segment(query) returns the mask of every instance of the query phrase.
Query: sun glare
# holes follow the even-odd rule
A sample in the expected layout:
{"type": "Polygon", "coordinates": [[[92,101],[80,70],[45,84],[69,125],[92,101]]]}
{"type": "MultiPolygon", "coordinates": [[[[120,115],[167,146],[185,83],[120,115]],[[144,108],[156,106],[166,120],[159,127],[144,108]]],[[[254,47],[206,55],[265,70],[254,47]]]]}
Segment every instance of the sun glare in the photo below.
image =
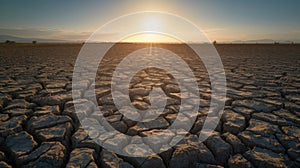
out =
{"type": "Polygon", "coordinates": [[[129,36],[123,39],[122,42],[135,42],[152,43],[180,43],[180,41],[175,38],[172,37],[167,35],[154,33],[139,33],[141,34],[137,34],[129,36]]]}
{"type": "Polygon", "coordinates": [[[145,12],[135,13],[127,15],[122,16],[113,21],[109,22],[102,27],[89,40],[99,42],[103,41],[108,42],[142,42],[165,43],[171,43],[194,42],[209,42],[204,34],[199,33],[199,29],[192,24],[187,20],[176,15],[160,12],[153,12],[145,12]]]}

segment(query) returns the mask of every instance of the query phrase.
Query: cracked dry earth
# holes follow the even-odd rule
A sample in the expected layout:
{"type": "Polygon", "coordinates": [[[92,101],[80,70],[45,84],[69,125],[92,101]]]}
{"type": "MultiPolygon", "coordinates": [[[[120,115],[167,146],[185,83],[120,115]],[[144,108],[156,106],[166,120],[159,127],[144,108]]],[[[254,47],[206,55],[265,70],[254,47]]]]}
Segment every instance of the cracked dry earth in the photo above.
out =
{"type": "MultiPolygon", "coordinates": [[[[193,70],[199,86],[201,102],[196,121],[186,137],[176,145],[167,151],[147,157],[131,157],[119,155],[106,150],[93,141],[83,129],[75,113],[71,89],[72,72],[77,55],[83,45],[77,44],[24,44],[6,45],[2,44],[0,48],[0,145],[0,167],[120,167],[128,168],[135,167],[233,167],[300,167],[300,45],[215,45],[224,64],[227,81],[227,95],[225,108],[221,119],[213,134],[204,143],[199,143],[197,137],[203,125],[210,103],[210,82],[204,66],[185,45],[177,45],[155,44],[156,46],[168,49],[181,56],[193,70]]],[[[153,87],[161,87],[168,97],[168,105],[157,119],[146,123],[137,122],[129,119],[122,115],[114,105],[110,90],[110,82],[113,70],[124,57],[134,50],[149,46],[145,44],[118,44],[107,53],[99,67],[95,84],[90,81],[81,81],[80,86],[84,88],[94,86],[99,108],[104,112],[103,116],[117,130],[125,134],[133,136],[146,136],[168,127],[176,118],[180,103],[180,90],[172,75],[160,69],[148,68],[141,71],[134,76],[130,84],[129,95],[133,105],[138,109],[146,109],[150,106],[149,93],[153,87]]],[[[82,97],[92,94],[78,89],[77,94],[82,97]]],[[[126,142],[122,148],[128,148],[126,142]]],[[[87,65],[85,72],[90,72],[87,65]]],[[[88,112],[95,110],[87,108],[88,112]]],[[[80,102],[87,102],[83,98],[80,102]]]]}

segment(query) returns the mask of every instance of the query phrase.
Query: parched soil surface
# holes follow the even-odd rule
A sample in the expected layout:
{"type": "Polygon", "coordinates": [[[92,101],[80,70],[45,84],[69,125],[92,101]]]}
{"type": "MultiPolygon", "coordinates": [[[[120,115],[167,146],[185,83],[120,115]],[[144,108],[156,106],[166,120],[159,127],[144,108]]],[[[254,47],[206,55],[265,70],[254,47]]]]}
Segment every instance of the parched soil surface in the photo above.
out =
{"type": "MultiPolygon", "coordinates": [[[[190,67],[193,71],[197,81],[201,98],[196,120],[184,139],[167,151],[147,157],[129,157],[113,153],[103,148],[91,139],[81,125],[76,114],[72,97],[72,77],[75,62],[82,45],[78,44],[0,44],[0,167],[121,167],[125,168],[138,167],[148,168],[167,167],[261,167],[269,168],[276,167],[300,167],[300,45],[282,44],[216,44],[225,69],[227,84],[227,94],[224,112],[218,125],[212,135],[202,143],[198,143],[198,138],[209,109],[211,99],[211,83],[206,70],[202,63],[187,46],[176,44],[152,44],[152,47],[159,47],[167,49],[179,55],[190,67]]],[[[146,136],[154,134],[169,127],[176,119],[181,101],[180,89],[172,74],[157,68],[147,68],[137,73],[132,79],[129,89],[129,94],[133,107],[144,111],[150,107],[149,93],[155,87],[161,88],[167,96],[168,103],[164,110],[156,119],[145,123],[127,119],[115,106],[112,97],[110,88],[112,75],[118,63],[130,53],[140,48],[149,47],[149,44],[117,44],[107,53],[99,66],[95,82],[87,80],[81,82],[73,91],[77,96],[83,99],[75,100],[82,104],[90,101],[84,98],[92,94],[84,90],[90,87],[95,87],[98,108],[102,110],[104,118],[118,131],[131,136],[146,136]]],[[[129,150],[128,142],[121,137],[111,143],[122,144],[123,150],[129,150]]],[[[90,117],[97,120],[97,114],[92,113],[96,110],[88,107],[84,111],[90,113],[90,117]]],[[[82,67],[82,73],[89,73],[89,65],[82,67]]],[[[161,143],[153,141],[152,146],[159,148],[161,143]]],[[[106,137],[108,142],[113,135],[106,137]]],[[[143,149],[136,148],[136,153],[143,149]]]]}

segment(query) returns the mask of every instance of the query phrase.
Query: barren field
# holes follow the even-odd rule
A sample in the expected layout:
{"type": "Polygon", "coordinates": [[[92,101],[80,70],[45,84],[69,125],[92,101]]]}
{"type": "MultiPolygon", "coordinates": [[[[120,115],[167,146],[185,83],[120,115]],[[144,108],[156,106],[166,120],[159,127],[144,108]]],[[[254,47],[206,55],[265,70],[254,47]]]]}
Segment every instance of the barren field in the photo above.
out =
{"type": "MultiPolygon", "coordinates": [[[[300,167],[300,44],[217,44],[216,48],[220,55],[225,69],[227,82],[227,96],[223,115],[214,133],[203,143],[198,142],[198,137],[207,114],[210,103],[211,86],[208,75],[202,63],[187,46],[176,44],[153,44],[153,47],[161,47],[172,51],[182,57],[194,72],[199,88],[201,100],[200,107],[196,120],[186,137],[175,146],[165,152],[146,157],[131,157],[119,155],[106,150],[92,140],[82,127],[76,115],[72,98],[72,78],[75,61],[82,46],[81,44],[0,44],[0,167],[121,167],[125,168],[136,167],[151,168],[172,167],[263,167],[267,168],[278,167],[300,167]]],[[[135,75],[130,84],[129,95],[132,103],[137,109],[145,110],[150,106],[149,93],[153,87],[160,87],[168,97],[168,103],[161,115],[157,119],[144,123],[131,120],[122,115],[114,105],[110,89],[112,73],[119,62],[131,52],[139,48],[148,47],[148,44],[128,44],[117,44],[105,56],[99,67],[95,83],[91,81],[82,81],[80,88],[95,87],[96,98],[98,102],[97,106],[104,111],[103,117],[117,130],[131,136],[147,136],[169,127],[177,117],[181,98],[179,93],[180,89],[171,74],[156,68],[147,68],[135,75]]],[[[121,143],[123,150],[130,150],[126,140],[121,139],[115,143],[121,143]]],[[[80,97],[92,94],[79,89],[76,94],[80,97]]],[[[85,109],[91,113],[91,118],[95,118],[94,109],[85,109]]],[[[159,148],[161,144],[153,142],[152,145],[159,148]]],[[[88,74],[88,65],[85,70],[88,74]]],[[[108,142],[110,137],[106,136],[108,142]]]]}

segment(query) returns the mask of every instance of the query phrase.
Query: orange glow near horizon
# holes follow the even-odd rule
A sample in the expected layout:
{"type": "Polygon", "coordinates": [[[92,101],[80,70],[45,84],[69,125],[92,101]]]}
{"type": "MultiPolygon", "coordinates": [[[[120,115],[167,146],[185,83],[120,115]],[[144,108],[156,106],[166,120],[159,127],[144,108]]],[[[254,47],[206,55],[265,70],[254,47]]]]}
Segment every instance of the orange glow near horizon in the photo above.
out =
{"type": "Polygon", "coordinates": [[[182,42],[175,38],[163,34],[149,33],[140,33],[142,34],[137,34],[130,36],[127,37],[120,41],[123,42],[134,42],[151,43],[180,43],[182,42]]]}

